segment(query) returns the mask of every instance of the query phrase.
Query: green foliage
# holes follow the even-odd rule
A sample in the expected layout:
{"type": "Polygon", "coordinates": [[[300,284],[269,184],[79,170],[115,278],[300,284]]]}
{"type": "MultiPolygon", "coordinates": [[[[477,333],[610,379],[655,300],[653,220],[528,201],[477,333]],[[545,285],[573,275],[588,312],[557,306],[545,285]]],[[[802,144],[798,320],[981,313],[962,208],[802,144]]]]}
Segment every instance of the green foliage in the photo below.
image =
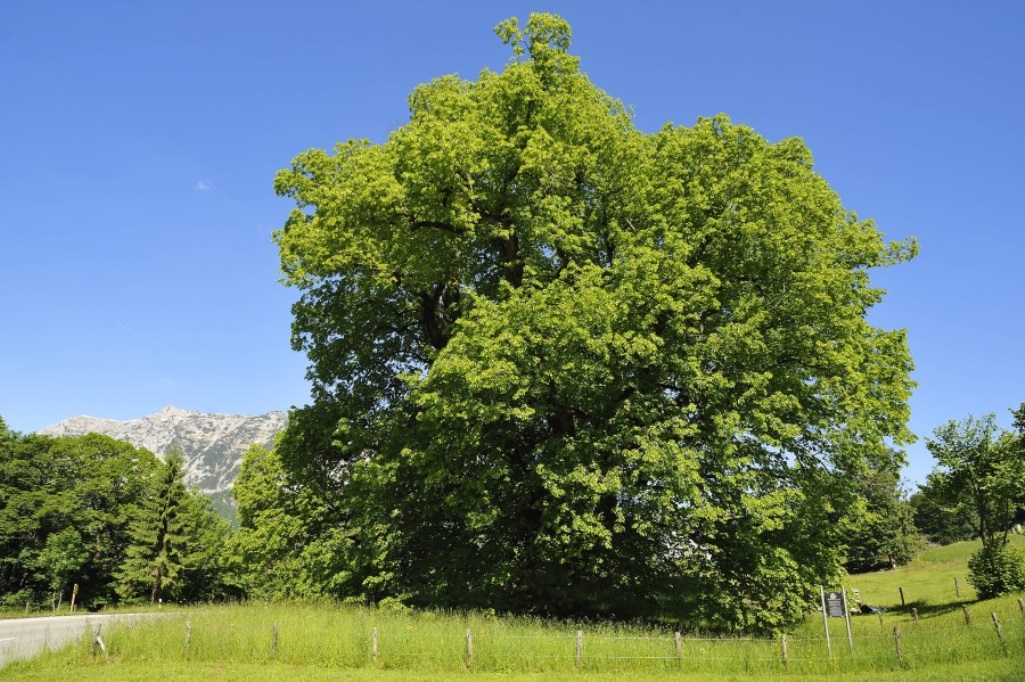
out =
{"type": "Polygon", "coordinates": [[[117,591],[122,598],[133,602],[147,597],[151,602],[207,599],[222,596],[222,567],[224,546],[230,531],[229,523],[217,514],[210,501],[197,492],[188,490],[184,483],[184,458],[179,450],[173,449],[153,477],[149,493],[135,510],[129,530],[131,541],[124,561],[117,571],[117,591]]]}
{"type": "Polygon", "coordinates": [[[345,596],[337,586],[348,578],[346,567],[341,561],[349,541],[341,529],[331,527],[332,509],[309,488],[299,488],[290,482],[277,452],[254,445],[247,451],[232,491],[238,504],[239,529],[231,538],[227,552],[236,580],[250,598],[277,600],[289,598],[324,598],[345,596]]]}
{"type": "Polygon", "coordinates": [[[159,469],[150,494],[137,510],[129,531],[132,543],[128,549],[126,560],[118,572],[118,593],[128,599],[137,599],[144,594],[154,603],[165,596],[165,589],[174,585],[177,580],[185,538],[183,507],[187,492],[184,482],[184,459],[179,450],[173,450],[159,469]]]}
{"type": "Polygon", "coordinates": [[[769,631],[796,621],[820,584],[841,572],[842,521],[858,500],[857,480],[895,458],[888,445],[906,443],[911,363],[903,332],[874,329],[864,317],[884,292],[871,286],[868,270],[913,256],[914,244],[886,244],[872,222],[857,219],[812,169],[810,152],[797,138],[773,144],[722,115],[647,135],[636,130],[625,107],[591,84],[569,52],[569,26],[556,16],[532,15],[524,28],[512,19],[497,29],[515,56],[502,73],[483,72],[476,82],[446,76],[419,87],[410,96],[411,120],[379,146],[360,140],[302,154],[276,178],[276,189],[299,205],[276,236],[286,281],[304,292],[294,307],[293,344],[310,358],[314,405],[294,411],[279,450],[289,497],[270,502],[287,537],[294,537],[291,518],[308,518],[316,540],[264,556],[270,571],[318,546],[334,594],[377,601],[390,597],[412,604],[568,615],[686,618],[704,627],[769,631]],[[311,495],[322,508],[291,516],[297,493],[311,495]]]}
{"type": "Polygon", "coordinates": [[[911,496],[909,501],[914,513],[914,522],[917,529],[931,542],[944,545],[970,539],[974,536],[976,524],[972,519],[972,510],[968,507],[948,507],[938,492],[938,488],[932,484],[937,474],[932,474],[927,478],[927,482],[919,486],[919,490],[911,496]]]}
{"type": "Polygon", "coordinates": [[[1005,544],[992,543],[983,545],[982,549],[971,556],[968,562],[969,580],[981,599],[987,599],[1006,594],[1025,591],[1025,554],[1005,544]]]}
{"type": "Polygon", "coordinates": [[[164,466],[149,452],[99,434],[56,438],[12,433],[0,419],[0,603],[18,608],[50,606],[51,599],[68,601],[74,585],[79,585],[78,606],[94,609],[117,601],[121,595],[135,597],[152,586],[157,569],[167,598],[195,601],[225,596],[223,549],[231,527],[215,513],[208,498],[184,489],[181,458],[171,458],[164,466]]]}
{"type": "Polygon", "coordinates": [[[88,551],[79,532],[73,528],[66,528],[58,532],[50,534],[47,538],[44,546],[34,561],[34,568],[46,576],[49,588],[58,593],[69,584],[70,578],[82,568],[88,558],[88,551]]]}
{"type": "Polygon", "coordinates": [[[4,428],[0,430],[0,598],[24,608],[26,602],[49,605],[52,593],[70,594],[73,583],[80,586],[79,603],[83,606],[99,606],[113,599],[112,572],[123,562],[128,544],[127,525],[131,511],[145,496],[147,482],[158,463],[150,453],[100,435],[54,438],[14,434],[4,428]]]}
{"type": "Polygon", "coordinates": [[[914,522],[913,511],[900,486],[899,469],[894,466],[887,466],[870,472],[856,484],[861,496],[859,513],[849,515],[846,537],[847,551],[846,567],[849,571],[860,572],[884,567],[893,568],[906,564],[913,558],[921,543],[921,538],[914,522]]]}
{"type": "Polygon", "coordinates": [[[926,443],[939,464],[928,481],[946,505],[973,519],[975,534],[981,539],[982,547],[969,561],[970,580],[982,597],[990,597],[1025,588],[1025,557],[1008,547],[1009,533],[1018,510],[1025,502],[1025,433],[1017,419],[1018,434],[1001,431],[996,425],[995,416],[991,414],[979,419],[970,416],[962,422],[951,421],[935,430],[934,437],[926,443]]]}
{"type": "Polygon", "coordinates": [[[237,598],[242,594],[231,585],[229,573],[230,558],[228,544],[232,535],[231,523],[223,517],[209,496],[190,490],[183,504],[185,539],[185,552],[182,556],[177,587],[170,593],[173,599],[186,603],[237,598]]]}

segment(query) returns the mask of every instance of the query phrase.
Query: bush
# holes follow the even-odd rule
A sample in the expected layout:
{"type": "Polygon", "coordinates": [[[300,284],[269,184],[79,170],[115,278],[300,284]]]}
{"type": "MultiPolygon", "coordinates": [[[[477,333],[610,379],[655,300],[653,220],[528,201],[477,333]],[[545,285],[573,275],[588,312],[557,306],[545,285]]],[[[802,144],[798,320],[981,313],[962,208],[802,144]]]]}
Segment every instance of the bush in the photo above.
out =
{"type": "Polygon", "coordinates": [[[1014,548],[1002,543],[984,544],[982,548],[971,556],[968,563],[969,573],[968,579],[982,600],[1014,592],[1025,590],[1025,556],[1014,548]]]}

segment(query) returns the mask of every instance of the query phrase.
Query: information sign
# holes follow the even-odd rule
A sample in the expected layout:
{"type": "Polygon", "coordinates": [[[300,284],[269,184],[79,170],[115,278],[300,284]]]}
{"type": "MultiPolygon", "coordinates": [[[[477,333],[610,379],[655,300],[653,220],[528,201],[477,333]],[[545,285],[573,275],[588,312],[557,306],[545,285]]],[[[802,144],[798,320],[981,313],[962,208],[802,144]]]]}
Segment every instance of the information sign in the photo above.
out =
{"type": "Polygon", "coordinates": [[[828,617],[841,618],[846,618],[846,602],[844,593],[838,592],[828,592],[826,595],[826,604],[828,617]]]}

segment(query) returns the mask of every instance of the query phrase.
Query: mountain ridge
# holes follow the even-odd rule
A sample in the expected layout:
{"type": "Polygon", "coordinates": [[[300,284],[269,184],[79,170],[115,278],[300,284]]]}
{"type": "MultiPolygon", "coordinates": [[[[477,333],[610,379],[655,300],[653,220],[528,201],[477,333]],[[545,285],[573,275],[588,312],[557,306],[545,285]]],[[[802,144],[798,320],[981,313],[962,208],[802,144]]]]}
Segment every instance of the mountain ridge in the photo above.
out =
{"type": "Polygon", "coordinates": [[[284,428],[288,416],[282,411],[273,411],[257,416],[198,412],[167,405],[158,412],[133,420],[118,420],[82,415],[62,420],[39,431],[42,436],[76,436],[88,433],[100,433],[148,450],[163,460],[176,443],[186,460],[185,483],[215,497],[226,497],[238,473],[242,458],[252,443],[271,448],[278,433],[284,428]]]}

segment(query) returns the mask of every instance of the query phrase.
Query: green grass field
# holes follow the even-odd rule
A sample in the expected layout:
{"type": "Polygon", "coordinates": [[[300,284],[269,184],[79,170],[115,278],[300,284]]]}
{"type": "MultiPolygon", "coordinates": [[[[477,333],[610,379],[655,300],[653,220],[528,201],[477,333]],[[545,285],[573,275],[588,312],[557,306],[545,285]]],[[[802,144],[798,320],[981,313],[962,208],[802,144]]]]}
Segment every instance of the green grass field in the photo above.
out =
{"type": "Polygon", "coordinates": [[[131,627],[118,627],[102,633],[110,658],[95,651],[90,641],[4,668],[0,675],[5,680],[253,680],[326,680],[383,681],[404,679],[549,680],[570,678],[582,680],[682,679],[716,681],[776,678],[809,681],[842,678],[846,680],[1025,680],[1025,619],[1015,595],[979,603],[966,580],[966,561],[974,547],[972,542],[924,551],[910,566],[893,571],[851,576],[844,587],[858,589],[864,602],[889,609],[884,613],[852,617],[853,655],[849,647],[844,619],[829,619],[831,654],[827,647],[821,613],[815,611],[787,637],[787,662],[784,667],[781,639],[706,639],[684,635],[678,649],[672,631],[606,624],[569,624],[526,619],[431,613],[400,613],[341,605],[255,604],[189,609],[131,627]],[[990,614],[1000,619],[1004,637],[1001,644],[990,614]],[[900,629],[902,657],[898,656],[894,628],[900,629]],[[467,629],[472,636],[472,656],[467,663],[467,629]],[[972,625],[965,624],[962,602],[968,607],[972,625]],[[583,632],[579,660],[577,654],[577,630],[583,632]],[[371,654],[376,629],[378,655],[371,654]],[[904,591],[906,605],[901,607],[900,588],[904,591]],[[954,591],[957,576],[962,599],[954,591]],[[917,624],[910,609],[918,609],[917,624]]]}

